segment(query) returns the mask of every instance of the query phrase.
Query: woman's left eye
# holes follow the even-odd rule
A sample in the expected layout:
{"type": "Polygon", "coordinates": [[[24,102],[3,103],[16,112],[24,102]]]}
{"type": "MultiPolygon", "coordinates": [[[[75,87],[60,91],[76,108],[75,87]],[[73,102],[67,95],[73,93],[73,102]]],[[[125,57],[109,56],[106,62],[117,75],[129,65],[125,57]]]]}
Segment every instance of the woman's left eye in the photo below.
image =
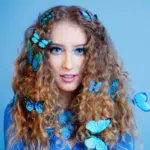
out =
{"type": "Polygon", "coordinates": [[[77,48],[74,50],[74,54],[75,53],[78,55],[84,55],[85,53],[85,49],[83,48],[77,48]]]}

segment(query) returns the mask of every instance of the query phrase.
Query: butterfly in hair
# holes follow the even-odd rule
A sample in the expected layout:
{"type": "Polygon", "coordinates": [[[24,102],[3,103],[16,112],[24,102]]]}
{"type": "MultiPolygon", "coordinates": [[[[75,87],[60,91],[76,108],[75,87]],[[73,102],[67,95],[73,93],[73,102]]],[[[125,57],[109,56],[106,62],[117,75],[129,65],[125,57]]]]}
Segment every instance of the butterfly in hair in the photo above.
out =
{"type": "Polygon", "coordinates": [[[44,101],[42,100],[35,102],[28,98],[25,98],[26,108],[27,110],[31,112],[31,111],[36,110],[38,114],[40,114],[44,111],[43,110],[44,101]]]}
{"type": "Polygon", "coordinates": [[[95,91],[93,92],[97,93],[98,92],[103,82],[101,81],[96,84],[97,83],[93,80],[91,80],[90,83],[89,92],[95,91]]]}
{"type": "Polygon", "coordinates": [[[28,62],[31,66],[32,64],[33,71],[36,72],[38,70],[39,66],[42,62],[43,55],[41,54],[43,53],[36,53],[34,56],[33,53],[32,45],[29,39],[28,41],[28,52],[27,56],[28,62]]]}
{"type": "Polygon", "coordinates": [[[92,21],[92,18],[90,14],[86,11],[82,9],[79,10],[82,15],[89,21],[92,21]]]}
{"type": "Polygon", "coordinates": [[[37,30],[34,30],[33,34],[31,38],[31,40],[34,44],[38,44],[38,47],[42,49],[45,49],[47,45],[48,47],[48,43],[49,44],[53,41],[45,39],[41,39],[41,38],[37,30]]]}
{"type": "Polygon", "coordinates": [[[40,17],[40,24],[43,25],[50,19],[51,19],[56,15],[52,12],[54,11],[50,9],[51,10],[49,10],[44,14],[41,16],[40,17]]]}
{"type": "Polygon", "coordinates": [[[109,92],[109,94],[113,101],[114,99],[115,101],[115,97],[114,96],[118,89],[119,83],[119,79],[116,79],[111,81],[111,85],[108,92],[109,92]]]}

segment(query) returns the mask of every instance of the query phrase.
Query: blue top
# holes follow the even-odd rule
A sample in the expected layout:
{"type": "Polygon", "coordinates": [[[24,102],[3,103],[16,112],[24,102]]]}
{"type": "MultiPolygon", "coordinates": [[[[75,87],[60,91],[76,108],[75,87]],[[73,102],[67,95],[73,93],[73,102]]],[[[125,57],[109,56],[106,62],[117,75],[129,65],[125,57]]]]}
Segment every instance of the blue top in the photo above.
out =
{"type": "MultiPolygon", "coordinates": [[[[124,137],[125,138],[119,137],[117,144],[112,148],[115,150],[135,150],[135,141],[127,132],[124,137]]],[[[12,119],[10,113],[11,104],[8,104],[5,110],[4,117],[4,135],[5,149],[9,149],[7,147],[8,142],[8,138],[6,134],[7,130],[12,123],[13,120],[12,119]]],[[[46,128],[47,133],[49,137],[50,145],[50,146],[49,150],[60,150],[62,147],[64,142],[62,139],[56,146],[56,141],[60,138],[53,134],[54,128],[46,128]]],[[[11,146],[11,150],[24,150],[25,144],[26,143],[22,140],[20,140],[11,146]]],[[[84,143],[76,143],[73,148],[72,150],[87,150],[86,145],[85,147],[84,143]]],[[[63,150],[70,150],[70,148],[68,144],[66,144],[63,150]]],[[[108,149],[111,150],[109,147],[108,145],[108,149]]]]}

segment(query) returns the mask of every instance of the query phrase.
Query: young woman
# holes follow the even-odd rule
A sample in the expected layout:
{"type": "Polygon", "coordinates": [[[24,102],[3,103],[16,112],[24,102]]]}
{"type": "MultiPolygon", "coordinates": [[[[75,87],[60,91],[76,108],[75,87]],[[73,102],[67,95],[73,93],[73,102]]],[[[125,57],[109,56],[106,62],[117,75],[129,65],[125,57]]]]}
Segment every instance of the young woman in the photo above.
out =
{"type": "Polygon", "coordinates": [[[35,23],[25,31],[24,44],[22,51],[15,63],[15,73],[12,82],[13,91],[15,95],[12,102],[7,105],[4,118],[5,136],[5,149],[25,149],[54,150],[58,149],[71,150],[83,150],[88,149],[105,150],[109,149],[116,150],[121,149],[134,150],[134,125],[133,112],[128,100],[128,73],[124,71],[114,48],[103,25],[98,19],[97,15],[77,6],[57,6],[47,10],[39,16],[35,23]]]}

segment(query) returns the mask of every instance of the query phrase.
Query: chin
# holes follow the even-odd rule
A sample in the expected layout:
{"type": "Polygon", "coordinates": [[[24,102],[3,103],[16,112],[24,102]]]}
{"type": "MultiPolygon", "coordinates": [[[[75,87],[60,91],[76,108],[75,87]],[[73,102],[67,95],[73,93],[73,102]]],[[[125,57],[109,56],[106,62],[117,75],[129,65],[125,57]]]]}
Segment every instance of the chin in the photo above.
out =
{"type": "Polygon", "coordinates": [[[62,91],[67,92],[72,92],[76,90],[79,86],[81,81],[81,78],[77,78],[77,80],[73,82],[69,83],[66,83],[61,80],[60,79],[59,77],[57,80],[56,78],[56,84],[58,88],[62,91]]]}
{"type": "Polygon", "coordinates": [[[70,85],[61,86],[63,85],[59,86],[58,84],[58,88],[62,91],[68,92],[72,92],[76,90],[78,87],[79,86],[68,86],[70,85]]]}

